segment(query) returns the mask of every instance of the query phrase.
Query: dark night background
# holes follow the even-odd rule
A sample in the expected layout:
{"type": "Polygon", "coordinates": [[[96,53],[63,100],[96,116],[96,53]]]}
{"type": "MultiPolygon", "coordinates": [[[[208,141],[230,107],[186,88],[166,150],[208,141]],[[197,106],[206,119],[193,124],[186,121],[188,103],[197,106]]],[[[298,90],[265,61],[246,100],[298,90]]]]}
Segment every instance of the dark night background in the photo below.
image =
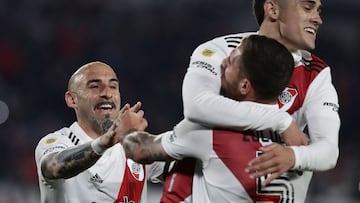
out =
{"type": "MultiPolygon", "coordinates": [[[[201,43],[221,35],[249,31],[256,31],[257,27],[251,12],[251,2],[237,0],[150,0],[75,0],[71,1],[57,0],[0,0],[0,122],[6,118],[5,103],[10,110],[8,119],[0,124],[1,161],[0,174],[0,203],[40,202],[34,156],[34,150],[39,139],[48,133],[69,125],[75,120],[75,113],[65,105],[64,98],[68,78],[80,66],[91,61],[100,60],[112,66],[118,73],[123,104],[129,102],[133,104],[138,100],[142,101],[145,115],[149,122],[148,131],[156,133],[171,129],[182,117],[181,84],[193,49],[201,43]]],[[[360,1],[352,0],[323,0],[323,24],[318,35],[316,53],[332,67],[333,82],[338,91],[342,124],[340,134],[340,157],[336,168],[327,172],[316,173],[312,182],[307,203],[351,203],[360,202],[359,146],[360,138],[357,128],[360,110],[359,84],[360,78],[357,62],[360,56],[360,11],[360,1]]],[[[161,186],[153,185],[150,189],[150,202],[155,202],[161,186]]]]}

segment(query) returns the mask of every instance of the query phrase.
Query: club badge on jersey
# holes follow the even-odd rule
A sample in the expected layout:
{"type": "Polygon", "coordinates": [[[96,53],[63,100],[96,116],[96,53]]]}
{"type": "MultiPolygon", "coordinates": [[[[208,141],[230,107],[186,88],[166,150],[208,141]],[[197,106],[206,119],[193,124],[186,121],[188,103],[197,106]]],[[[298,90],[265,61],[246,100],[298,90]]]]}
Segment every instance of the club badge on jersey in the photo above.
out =
{"type": "Polygon", "coordinates": [[[137,163],[130,159],[127,159],[126,164],[127,164],[120,189],[118,195],[117,200],[116,198],[115,203],[139,203],[141,200],[142,192],[145,182],[145,174],[146,176],[145,166],[137,163]]]}
{"type": "Polygon", "coordinates": [[[127,163],[128,167],[129,168],[132,175],[135,179],[139,181],[143,181],[145,176],[144,173],[143,167],[142,165],[137,163],[130,159],[127,159],[127,163]]]}
{"type": "Polygon", "coordinates": [[[278,98],[278,100],[279,108],[284,110],[287,111],[293,104],[295,100],[298,95],[298,93],[296,89],[294,88],[290,88],[286,87],[284,91],[282,92],[278,98]]]}

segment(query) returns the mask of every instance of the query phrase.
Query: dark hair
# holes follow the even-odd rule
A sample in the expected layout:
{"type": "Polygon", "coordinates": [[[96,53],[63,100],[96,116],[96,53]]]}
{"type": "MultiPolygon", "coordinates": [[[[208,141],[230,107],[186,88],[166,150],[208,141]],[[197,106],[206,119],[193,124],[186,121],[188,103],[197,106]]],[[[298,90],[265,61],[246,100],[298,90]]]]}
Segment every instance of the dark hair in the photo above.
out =
{"type": "Polygon", "coordinates": [[[241,45],[243,47],[242,56],[243,67],[242,73],[251,83],[255,91],[255,96],[257,100],[263,100],[267,101],[276,99],[289,83],[294,69],[294,61],[293,57],[286,47],[274,39],[258,35],[252,35],[242,40],[241,45]]]}
{"type": "Polygon", "coordinates": [[[254,15],[259,26],[261,25],[264,19],[264,4],[266,0],[253,0],[253,15],[254,15]]]}

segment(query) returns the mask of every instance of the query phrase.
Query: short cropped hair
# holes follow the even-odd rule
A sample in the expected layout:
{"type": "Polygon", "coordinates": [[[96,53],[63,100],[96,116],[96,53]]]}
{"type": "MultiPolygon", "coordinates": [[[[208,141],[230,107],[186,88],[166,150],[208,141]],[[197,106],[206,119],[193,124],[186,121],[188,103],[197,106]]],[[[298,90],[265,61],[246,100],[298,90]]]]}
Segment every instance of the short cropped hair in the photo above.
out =
{"type": "Polygon", "coordinates": [[[258,35],[251,35],[241,41],[241,46],[243,47],[242,56],[243,68],[240,73],[250,81],[255,91],[255,96],[257,100],[263,100],[267,101],[274,100],[278,97],[288,84],[291,78],[294,68],[294,60],[292,55],[285,46],[274,39],[258,35]]]}
{"type": "Polygon", "coordinates": [[[252,4],[253,8],[252,6],[253,9],[253,13],[259,26],[261,25],[264,19],[264,4],[266,0],[253,0],[253,6],[252,4]]]}

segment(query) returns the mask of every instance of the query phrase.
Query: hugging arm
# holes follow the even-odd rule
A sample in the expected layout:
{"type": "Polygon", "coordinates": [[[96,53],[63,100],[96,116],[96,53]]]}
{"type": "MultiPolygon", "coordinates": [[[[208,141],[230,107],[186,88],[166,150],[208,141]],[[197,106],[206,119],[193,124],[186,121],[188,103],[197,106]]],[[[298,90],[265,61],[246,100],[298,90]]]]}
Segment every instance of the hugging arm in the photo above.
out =
{"type": "Polygon", "coordinates": [[[267,129],[271,129],[280,133],[284,132],[290,125],[292,118],[287,112],[283,112],[271,105],[257,103],[246,101],[239,102],[220,95],[221,83],[221,64],[223,59],[231,52],[222,48],[219,41],[210,41],[196,48],[191,57],[190,63],[183,81],[182,92],[184,115],[186,119],[210,127],[217,127],[235,130],[241,130],[256,129],[260,130],[267,129]],[[210,56],[203,53],[209,49],[214,53],[210,56]]]}
{"type": "Polygon", "coordinates": [[[165,151],[161,144],[161,137],[153,135],[149,133],[142,131],[136,131],[127,135],[124,139],[123,143],[124,149],[127,154],[129,158],[133,159],[136,162],[144,164],[149,164],[155,161],[166,161],[173,160],[165,151]]]}
{"type": "Polygon", "coordinates": [[[268,183],[283,172],[289,170],[289,169],[311,171],[324,171],[335,167],[339,154],[338,141],[338,137],[340,126],[340,119],[338,113],[338,99],[336,91],[331,82],[330,68],[324,69],[314,81],[308,92],[307,98],[304,103],[304,115],[307,121],[311,141],[309,145],[301,146],[292,146],[288,148],[274,144],[274,146],[268,146],[261,149],[264,153],[260,156],[250,162],[247,171],[252,177],[256,178],[269,173],[272,173],[271,177],[266,180],[265,184],[268,183]],[[287,160],[294,160],[290,162],[287,160]]]}
{"type": "Polygon", "coordinates": [[[287,145],[300,145],[307,144],[307,138],[299,130],[295,130],[290,126],[298,128],[291,117],[287,112],[283,112],[271,105],[245,101],[236,101],[223,96],[219,94],[221,84],[220,79],[220,71],[214,66],[221,66],[215,62],[219,60],[208,59],[205,61],[204,57],[199,57],[193,56],[183,82],[183,93],[184,115],[188,120],[210,127],[217,127],[235,130],[243,130],[254,129],[258,130],[271,129],[279,133],[283,136],[284,140],[287,145]],[[203,64],[207,62],[212,65],[214,72],[198,66],[195,64],[203,64]]]}

